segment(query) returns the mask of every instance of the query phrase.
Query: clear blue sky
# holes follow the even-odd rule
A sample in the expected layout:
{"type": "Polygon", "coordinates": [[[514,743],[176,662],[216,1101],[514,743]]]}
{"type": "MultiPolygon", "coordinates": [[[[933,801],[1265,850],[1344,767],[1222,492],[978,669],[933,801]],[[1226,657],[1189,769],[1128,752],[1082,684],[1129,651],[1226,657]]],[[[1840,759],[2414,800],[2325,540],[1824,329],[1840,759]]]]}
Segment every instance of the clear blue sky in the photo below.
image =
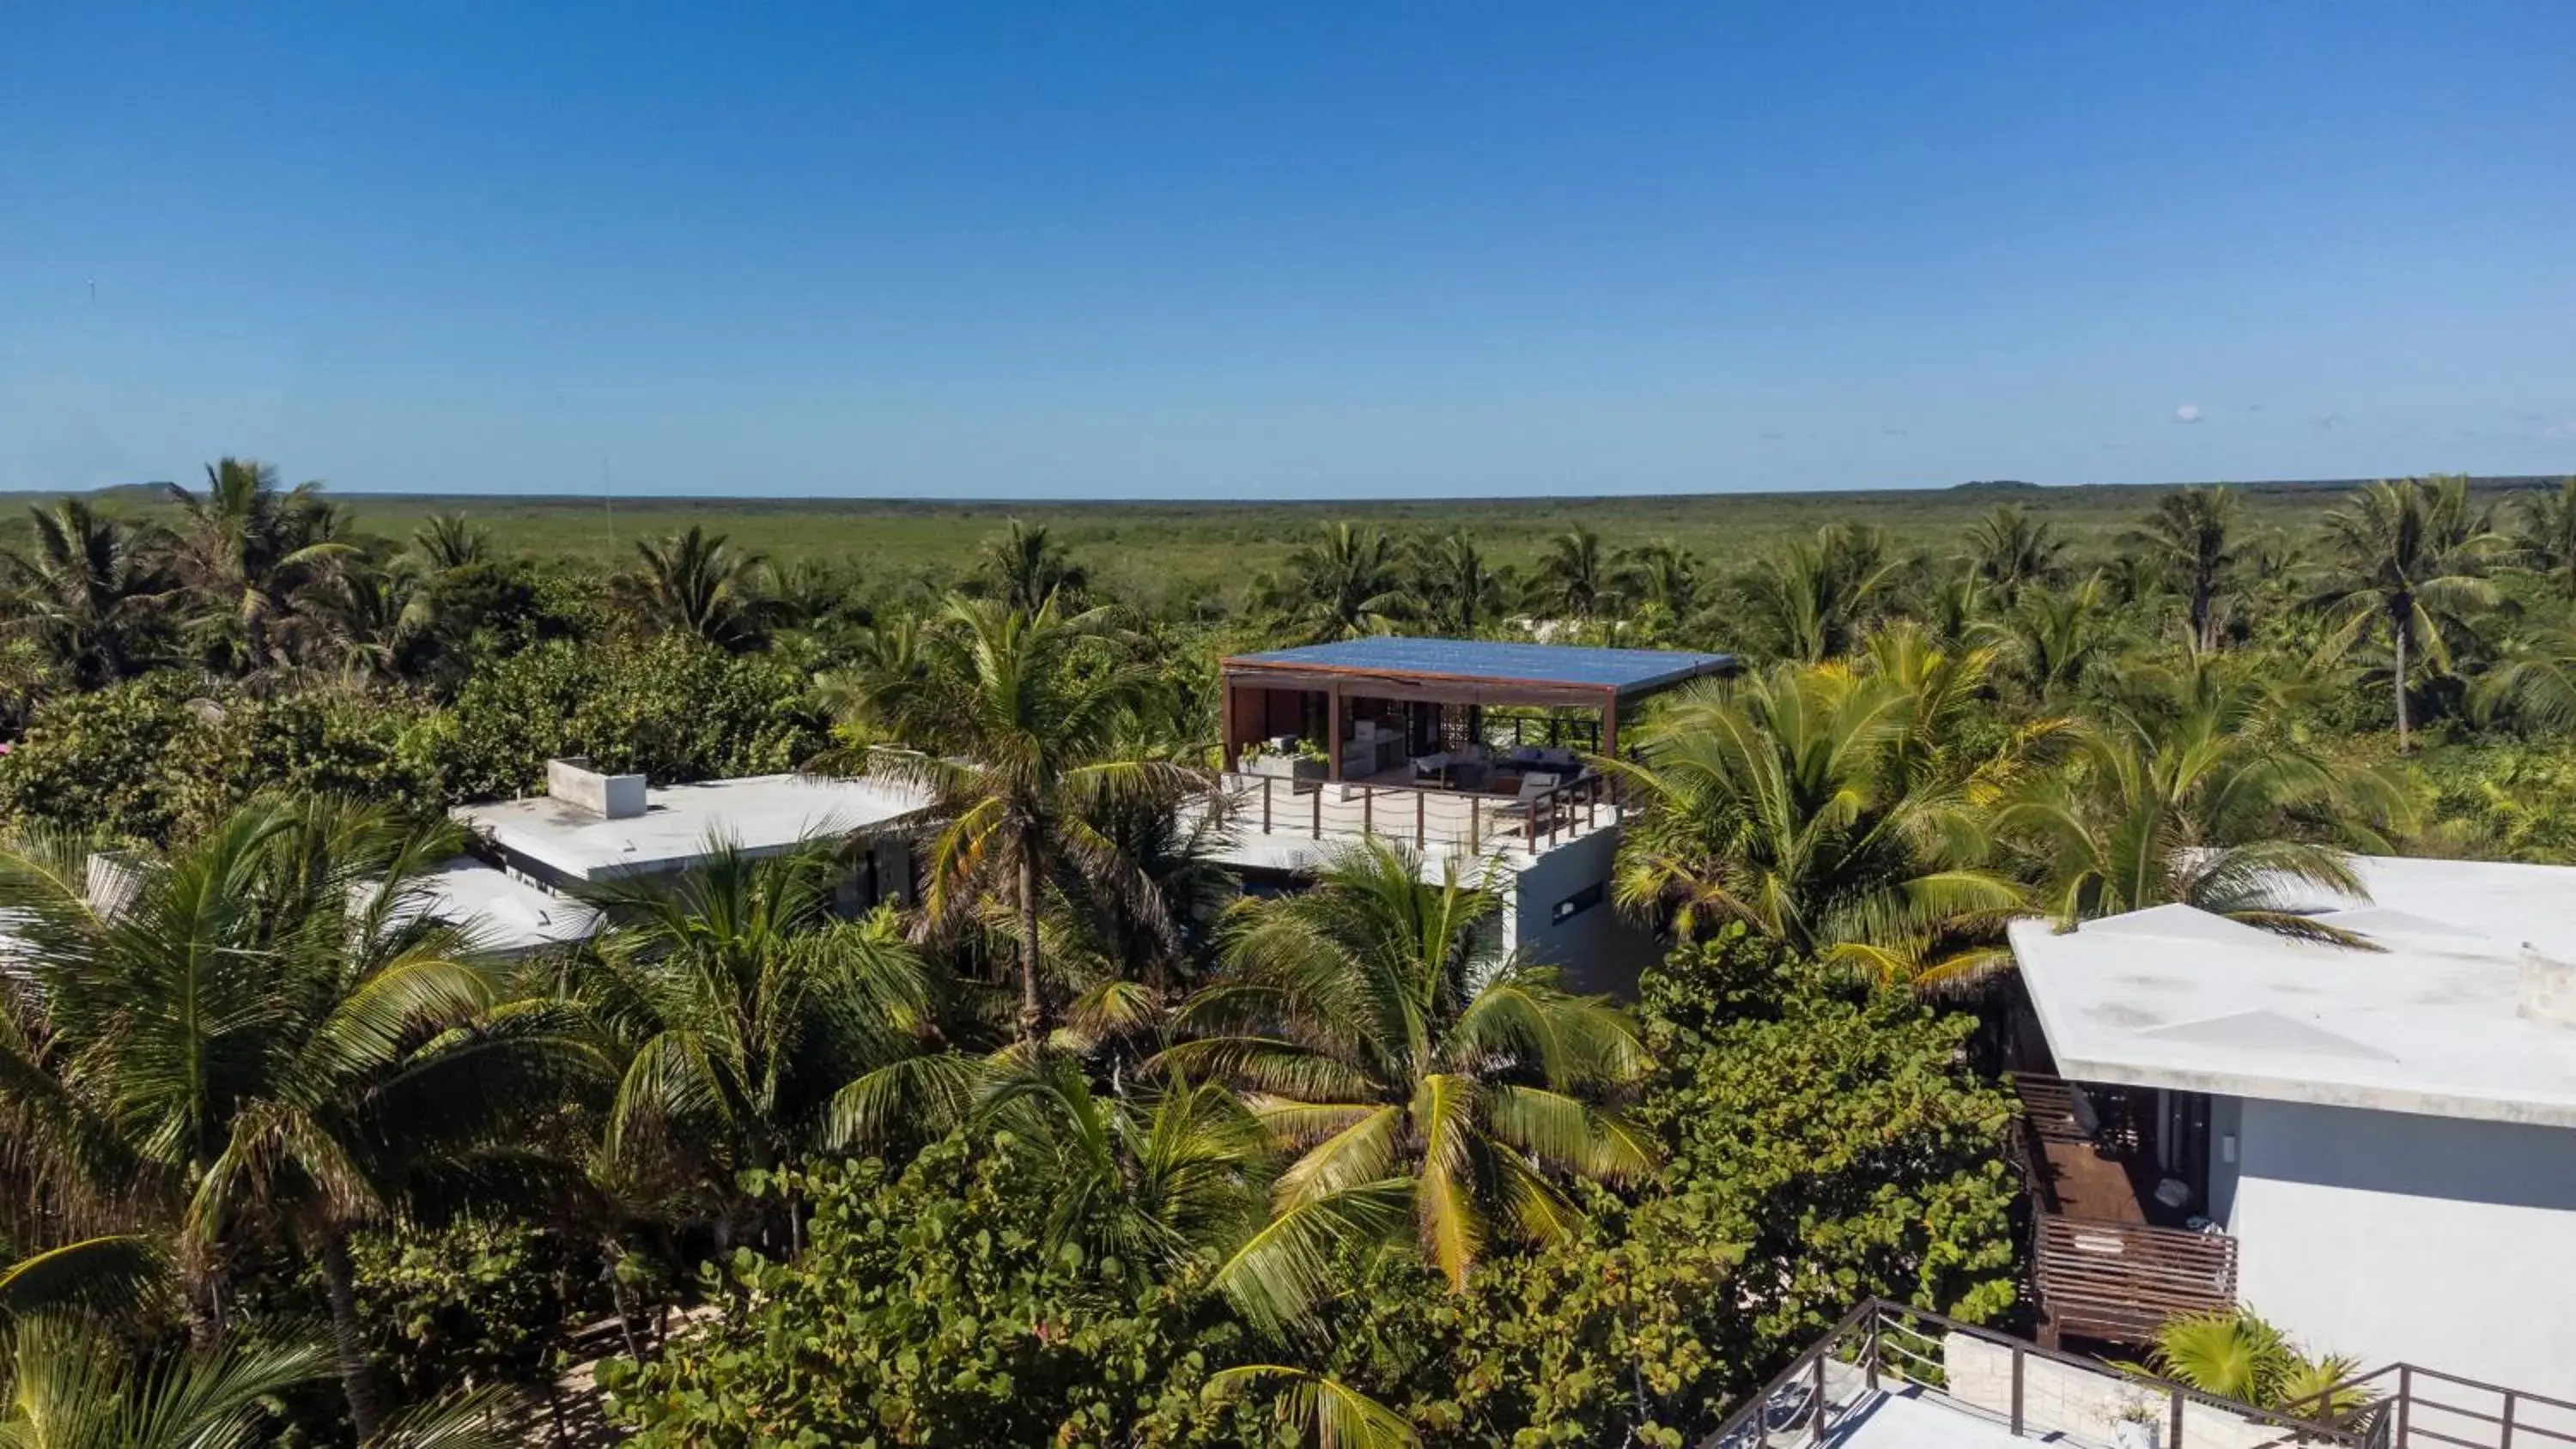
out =
{"type": "Polygon", "coordinates": [[[2576,471],[2576,3],[1883,4],[946,5],[0,5],[0,488],[77,487],[194,475],[214,455],[249,452],[344,490],[597,491],[678,493],[1216,497],[1628,492],[1935,485],[2000,476],[2053,482],[2576,471]]]}

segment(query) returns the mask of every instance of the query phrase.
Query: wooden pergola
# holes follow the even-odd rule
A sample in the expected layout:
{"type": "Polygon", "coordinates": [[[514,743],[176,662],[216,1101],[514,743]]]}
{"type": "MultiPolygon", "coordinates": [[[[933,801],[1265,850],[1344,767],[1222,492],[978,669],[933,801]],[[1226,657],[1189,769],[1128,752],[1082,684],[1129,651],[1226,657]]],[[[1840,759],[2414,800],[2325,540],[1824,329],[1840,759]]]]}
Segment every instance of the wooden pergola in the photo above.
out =
{"type": "Polygon", "coordinates": [[[1222,731],[1226,768],[1235,769],[1246,747],[1285,734],[1313,740],[1319,726],[1331,781],[1344,778],[1345,749],[1355,718],[1402,719],[1410,742],[1425,746],[1423,705],[1439,706],[1444,729],[1456,728],[1446,711],[1463,708],[1470,730],[1483,707],[1570,708],[1598,712],[1600,753],[1614,755],[1623,706],[1695,679],[1736,673],[1736,658],[1722,654],[1391,636],[1370,637],[1220,660],[1222,731]]]}

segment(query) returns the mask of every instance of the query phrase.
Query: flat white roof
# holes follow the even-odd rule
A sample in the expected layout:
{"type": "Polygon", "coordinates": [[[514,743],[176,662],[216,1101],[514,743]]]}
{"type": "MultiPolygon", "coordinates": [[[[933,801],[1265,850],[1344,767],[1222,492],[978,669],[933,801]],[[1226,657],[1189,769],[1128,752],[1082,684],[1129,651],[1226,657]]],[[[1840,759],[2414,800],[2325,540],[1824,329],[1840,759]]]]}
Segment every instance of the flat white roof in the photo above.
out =
{"type": "Polygon", "coordinates": [[[2564,960],[2576,954],[2576,868],[2366,857],[2354,863],[2372,898],[2367,903],[2285,885],[2279,903],[2366,936],[2380,951],[2291,940],[2184,906],[2169,905],[2093,921],[2065,935],[2043,920],[2016,922],[2009,937],[2060,1073],[2072,1079],[2361,1108],[2576,1127],[2576,1029],[2519,1015],[2521,956],[2526,944],[2564,960]]]}
{"type": "Polygon", "coordinates": [[[470,931],[477,946],[514,955],[586,939],[598,929],[598,914],[585,905],[512,876],[506,872],[471,858],[460,858],[419,879],[419,909],[470,931]]]}
{"type": "Polygon", "coordinates": [[[751,854],[776,853],[809,839],[879,826],[918,812],[929,802],[921,793],[876,780],[777,774],[651,789],[643,815],[612,820],[543,796],[492,804],[457,806],[450,814],[503,848],[577,880],[601,881],[622,875],[681,867],[704,856],[711,841],[724,840],[751,854]]]}

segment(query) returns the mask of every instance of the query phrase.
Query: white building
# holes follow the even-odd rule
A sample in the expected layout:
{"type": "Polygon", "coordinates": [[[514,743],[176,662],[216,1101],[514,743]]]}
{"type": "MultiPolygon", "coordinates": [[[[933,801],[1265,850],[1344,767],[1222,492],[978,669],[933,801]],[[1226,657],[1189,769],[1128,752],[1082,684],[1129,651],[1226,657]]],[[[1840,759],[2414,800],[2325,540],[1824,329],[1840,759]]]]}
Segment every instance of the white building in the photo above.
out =
{"type": "Polygon", "coordinates": [[[575,759],[549,761],[547,795],[455,807],[450,815],[475,833],[481,850],[513,874],[550,889],[684,869],[724,845],[754,857],[780,853],[817,838],[862,835],[875,837],[854,871],[859,904],[911,898],[910,867],[904,829],[928,802],[921,793],[879,780],[776,774],[653,788],[642,775],[606,775],[575,759]]]}
{"type": "MultiPolygon", "coordinates": [[[[2364,937],[2376,950],[2294,940],[2178,905],[2088,922],[2069,934],[2029,920],[2009,932],[2040,1031],[2099,1154],[2126,1155],[2137,1170],[2139,1230],[2111,1223],[2099,1189],[2077,1223],[2043,1224],[2041,1276],[2080,1315],[2084,1293],[2169,1292],[2174,1228],[2232,1240],[2235,1297],[2319,1350],[2422,1364],[2487,1381],[2576,1400],[2576,1160],[2576,927],[2576,868],[2376,858],[2356,862],[2370,899],[2336,901],[2285,889],[2284,906],[2364,937]]],[[[2080,1151],[2048,1146],[2060,1174],[2088,1172],[2080,1151]]]]}
{"type": "Polygon", "coordinates": [[[1653,939],[1611,907],[1610,885],[1623,814],[1616,785],[1592,761],[1618,751],[1618,730],[1640,702],[1656,693],[1736,671],[1731,655],[1489,641],[1374,636],[1221,660],[1224,790],[1232,802],[1232,846],[1219,855],[1255,889],[1290,888],[1336,850],[1372,838],[1418,851],[1430,880],[1452,870],[1499,895],[1501,946],[1564,969],[1571,983],[1589,991],[1629,991],[1657,953],[1653,939]]]}

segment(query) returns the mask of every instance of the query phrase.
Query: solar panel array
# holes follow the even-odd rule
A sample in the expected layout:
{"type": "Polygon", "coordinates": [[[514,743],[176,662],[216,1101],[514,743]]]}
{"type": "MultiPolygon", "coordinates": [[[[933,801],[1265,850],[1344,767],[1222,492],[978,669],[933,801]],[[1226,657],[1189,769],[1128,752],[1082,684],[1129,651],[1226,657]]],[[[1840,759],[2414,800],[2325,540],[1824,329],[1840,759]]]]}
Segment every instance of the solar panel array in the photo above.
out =
{"type": "Polygon", "coordinates": [[[1244,662],[1291,667],[1367,670],[1414,674],[1637,691],[1731,668],[1733,657],[1725,654],[1399,636],[1369,637],[1243,656],[1244,662]]]}

